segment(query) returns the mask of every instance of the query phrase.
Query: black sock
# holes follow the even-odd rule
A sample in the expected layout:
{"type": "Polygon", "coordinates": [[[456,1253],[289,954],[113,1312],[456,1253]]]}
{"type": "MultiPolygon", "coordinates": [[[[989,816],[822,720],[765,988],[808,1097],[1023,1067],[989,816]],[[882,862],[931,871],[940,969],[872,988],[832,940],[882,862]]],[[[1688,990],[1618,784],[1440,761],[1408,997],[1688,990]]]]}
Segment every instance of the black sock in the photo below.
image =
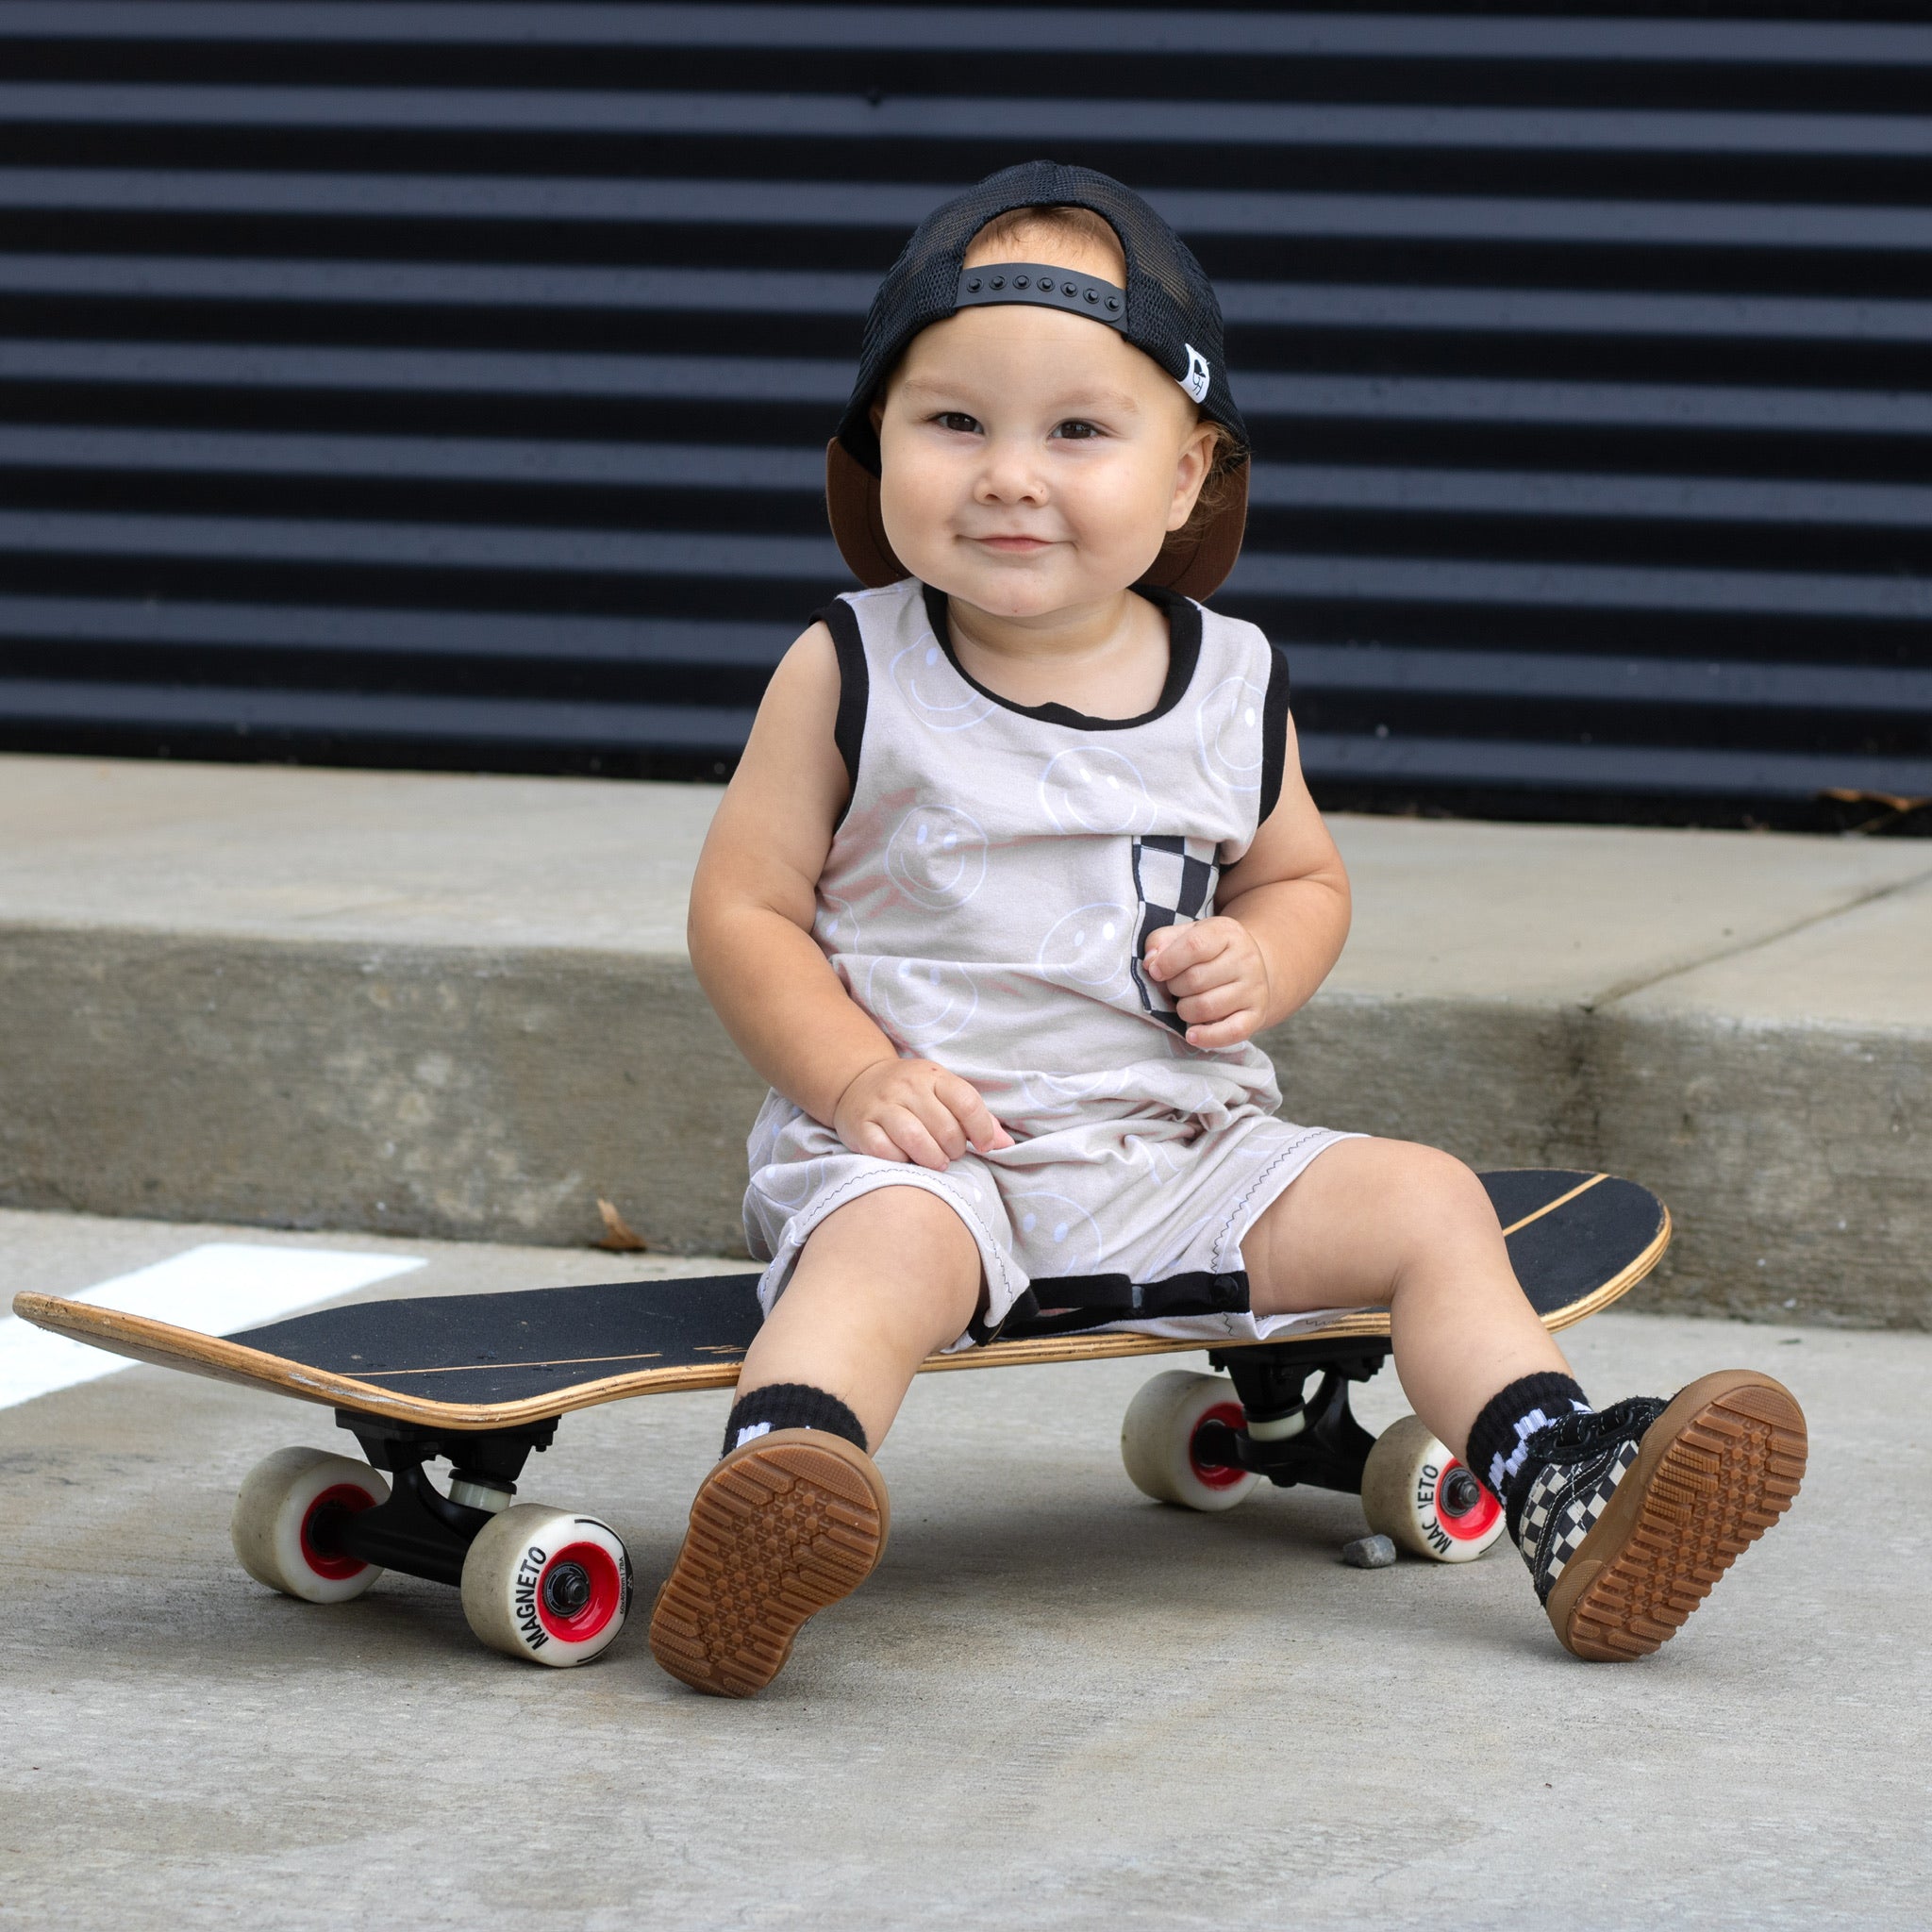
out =
{"type": "Polygon", "coordinates": [[[1526,1479],[1534,1473],[1524,1455],[1525,1444],[1536,1432],[1574,1413],[1590,1410],[1581,1387],[1567,1374],[1542,1373],[1519,1378],[1490,1399],[1471,1428],[1466,1464],[1508,1510],[1526,1479]]]}
{"type": "Polygon", "coordinates": [[[863,1428],[854,1412],[837,1397],[808,1385],[784,1383],[762,1386],[737,1401],[727,1420],[722,1455],[771,1430],[798,1428],[814,1429],[841,1437],[865,1452],[869,1447],[863,1428]]]}

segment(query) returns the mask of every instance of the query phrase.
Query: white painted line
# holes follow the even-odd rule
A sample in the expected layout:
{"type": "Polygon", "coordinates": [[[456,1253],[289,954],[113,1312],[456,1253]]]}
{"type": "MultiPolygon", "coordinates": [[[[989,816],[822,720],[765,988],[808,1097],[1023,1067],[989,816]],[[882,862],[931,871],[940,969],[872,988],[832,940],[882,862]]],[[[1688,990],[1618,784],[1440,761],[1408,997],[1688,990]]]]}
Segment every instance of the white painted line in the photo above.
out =
{"type": "MultiPolygon", "coordinates": [[[[421,1267],[424,1262],[408,1257],[227,1242],[206,1243],[158,1263],[107,1280],[67,1298],[211,1334],[256,1326],[421,1267]]],[[[135,1366],[130,1360],[7,1315],[0,1318],[0,1408],[135,1366]]]]}

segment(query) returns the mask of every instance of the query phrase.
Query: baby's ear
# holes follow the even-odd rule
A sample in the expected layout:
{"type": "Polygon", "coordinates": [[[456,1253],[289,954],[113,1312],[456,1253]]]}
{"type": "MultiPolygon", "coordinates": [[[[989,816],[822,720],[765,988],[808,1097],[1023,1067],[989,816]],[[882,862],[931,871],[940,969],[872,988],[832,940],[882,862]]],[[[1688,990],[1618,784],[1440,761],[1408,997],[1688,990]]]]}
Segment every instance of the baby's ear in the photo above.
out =
{"type": "Polygon", "coordinates": [[[1225,434],[1219,425],[1204,418],[1185,438],[1177,459],[1174,502],[1167,524],[1170,531],[1184,527],[1199,504],[1203,491],[1212,474],[1215,460],[1225,434]]]}

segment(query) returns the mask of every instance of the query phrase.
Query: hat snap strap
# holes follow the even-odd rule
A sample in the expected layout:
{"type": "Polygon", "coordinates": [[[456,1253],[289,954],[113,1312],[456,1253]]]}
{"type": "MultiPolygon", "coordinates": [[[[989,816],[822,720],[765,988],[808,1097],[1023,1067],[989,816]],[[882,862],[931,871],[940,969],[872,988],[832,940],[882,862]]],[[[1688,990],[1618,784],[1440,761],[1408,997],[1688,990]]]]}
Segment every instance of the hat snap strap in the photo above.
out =
{"type": "Polygon", "coordinates": [[[957,292],[957,308],[1025,303],[1082,314],[1124,332],[1127,315],[1126,291],[1108,281],[1092,275],[1082,275],[1049,264],[1011,262],[984,265],[961,271],[957,292]]]}

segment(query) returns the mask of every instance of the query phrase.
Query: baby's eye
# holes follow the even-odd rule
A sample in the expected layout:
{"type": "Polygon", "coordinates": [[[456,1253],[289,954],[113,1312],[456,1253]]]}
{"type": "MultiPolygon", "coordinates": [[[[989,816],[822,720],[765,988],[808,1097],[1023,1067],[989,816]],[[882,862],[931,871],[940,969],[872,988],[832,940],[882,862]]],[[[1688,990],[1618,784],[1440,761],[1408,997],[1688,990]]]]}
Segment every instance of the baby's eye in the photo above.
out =
{"type": "Polygon", "coordinates": [[[938,425],[950,432],[965,434],[976,433],[980,427],[977,420],[965,412],[954,411],[944,411],[938,414],[934,419],[938,425]]]}
{"type": "Polygon", "coordinates": [[[1101,433],[1097,426],[1090,422],[1079,419],[1071,419],[1057,425],[1053,435],[1067,440],[1091,440],[1101,433]]]}

